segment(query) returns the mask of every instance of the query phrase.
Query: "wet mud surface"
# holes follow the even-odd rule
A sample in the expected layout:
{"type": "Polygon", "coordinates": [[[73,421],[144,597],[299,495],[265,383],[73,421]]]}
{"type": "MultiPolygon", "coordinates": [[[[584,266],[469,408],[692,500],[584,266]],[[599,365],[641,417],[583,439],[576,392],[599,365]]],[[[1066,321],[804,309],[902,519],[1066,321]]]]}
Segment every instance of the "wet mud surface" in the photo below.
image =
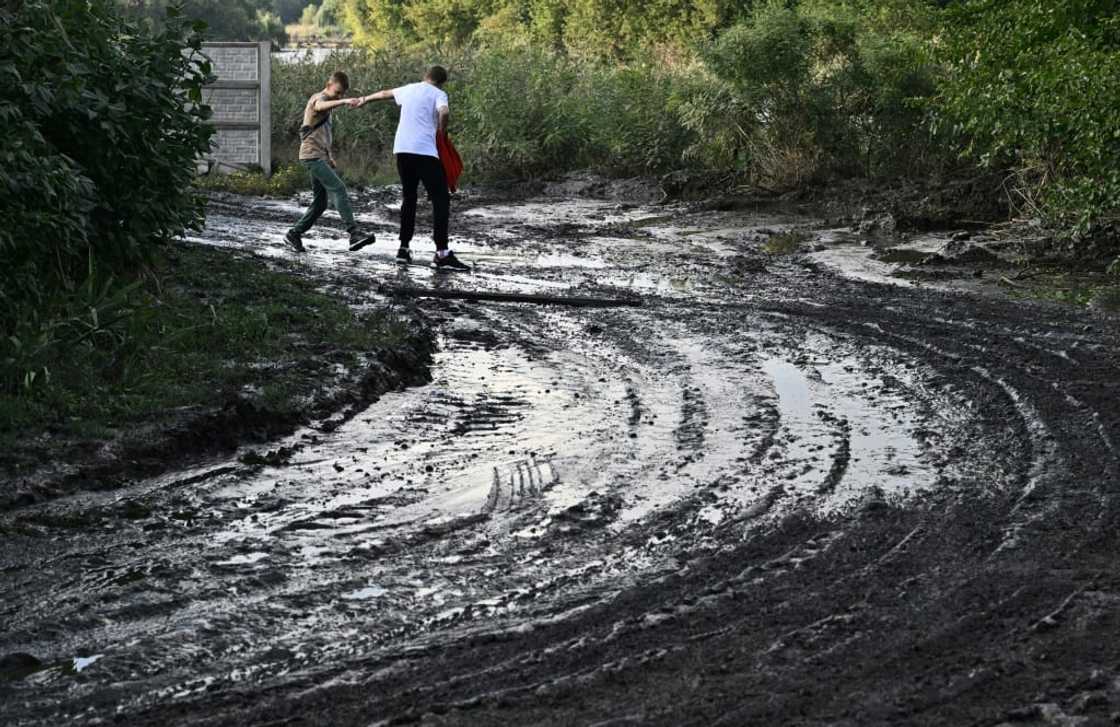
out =
{"type": "MultiPolygon", "coordinates": [[[[467,196],[455,208],[453,246],[478,269],[458,276],[394,265],[392,189],[366,199],[360,214],[383,238],[375,247],[348,255],[341,231],[321,227],[297,269],[365,306],[379,304],[378,285],[642,299],[642,307],[601,309],[428,299],[418,302],[439,337],[429,384],[386,395],[356,415],[112,491],[79,493],[0,515],[0,720],[7,724],[666,724],[1111,724],[1120,714],[1120,573],[1115,566],[1120,520],[1120,333],[1112,316],[931,286],[884,284],[820,257],[847,245],[813,219],[762,211],[700,212],[688,208],[548,197],[515,201],[467,196]],[[814,231],[778,252],[771,239],[792,229],[814,231]]],[[[206,230],[195,242],[289,257],[280,240],[296,204],[215,198],[206,230]]]]}

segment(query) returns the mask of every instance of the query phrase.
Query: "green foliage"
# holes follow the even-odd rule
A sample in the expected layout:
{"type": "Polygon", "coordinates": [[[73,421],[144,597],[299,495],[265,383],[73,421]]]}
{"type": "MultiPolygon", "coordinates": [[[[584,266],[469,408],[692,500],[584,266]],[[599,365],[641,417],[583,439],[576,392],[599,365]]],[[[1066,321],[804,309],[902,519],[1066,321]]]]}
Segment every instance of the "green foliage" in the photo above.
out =
{"type": "Polygon", "coordinates": [[[258,10],[255,15],[255,19],[257,28],[253,35],[262,39],[272,39],[281,43],[286,42],[287,38],[283,21],[280,16],[269,11],[258,10]]]}
{"type": "Polygon", "coordinates": [[[943,52],[949,74],[940,99],[940,117],[968,142],[970,150],[983,165],[1013,170],[1014,201],[1029,214],[1042,216],[1087,229],[1093,220],[1120,211],[1120,68],[1120,8],[1111,0],[970,0],[953,8],[948,18],[949,27],[943,52]]]}
{"type": "MultiPolygon", "coordinates": [[[[931,156],[922,103],[935,92],[936,71],[918,27],[926,21],[920,12],[897,18],[881,31],[882,7],[807,1],[797,5],[771,0],[758,5],[750,16],[719,35],[704,54],[709,69],[725,83],[736,107],[745,111],[728,120],[739,135],[736,159],[757,184],[780,189],[791,187],[822,174],[884,175],[916,170],[924,159],[935,165],[938,158],[931,156]]],[[[711,133],[714,113],[698,111],[693,103],[689,122],[699,131],[711,133]]],[[[730,135],[724,131],[724,145],[730,135]]]]}
{"type": "MultiPolygon", "coordinates": [[[[635,53],[629,62],[603,61],[541,46],[516,16],[492,15],[476,36],[478,47],[438,55],[452,70],[453,131],[473,177],[536,175],[594,166],[619,174],[661,173],[686,166],[742,174],[758,185],[781,189],[828,173],[885,174],[933,167],[944,157],[933,150],[920,101],[934,92],[934,69],[912,16],[907,31],[898,12],[888,18],[819,1],[790,9],[784,2],[767,2],[711,43],[702,63],[685,57],[669,60],[659,52],[635,53]]],[[[390,87],[418,79],[431,57],[423,51],[384,48],[360,54],[348,54],[319,62],[274,67],[274,126],[279,132],[275,148],[294,148],[303,106],[335,66],[348,68],[358,89],[390,87]]],[[[396,110],[389,105],[339,113],[335,136],[343,166],[355,152],[363,169],[389,158],[396,121],[396,110]]]]}
{"type": "Polygon", "coordinates": [[[236,171],[228,174],[215,172],[198,178],[195,183],[198,188],[208,190],[230,192],[243,195],[277,197],[288,197],[308,187],[308,172],[299,164],[289,164],[280,166],[274,170],[271,176],[267,177],[260,171],[236,171]]]}
{"type": "Polygon", "coordinates": [[[343,21],[343,9],[341,0],[323,0],[319,2],[308,2],[304,0],[301,4],[301,10],[292,22],[298,21],[301,28],[293,30],[293,34],[299,33],[306,34],[311,33],[322,36],[339,37],[347,35],[343,21]]]}
{"type": "Polygon", "coordinates": [[[347,25],[358,43],[371,48],[383,48],[391,45],[420,42],[441,46],[461,46],[465,44],[493,4],[487,0],[342,0],[347,25]]]}
{"type": "Polygon", "coordinates": [[[315,24],[321,28],[340,28],[343,22],[342,5],[341,0],[322,0],[315,14],[315,24]]]}
{"type": "Polygon", "coordinates": [[[557,54],[527,48],[484,52],[471,59],[467,77],[453,76],[454,88],[462,91],[452,97],[456,107],[454,121],[460,145],[472,171],[483,169],[494,175],[520,175],[563,169],[580,162],[579,145],[588,138],[587,119],[581,114],[573,114],[569,101],[578,78],[577,70],[571,61],[557,54]]]}
{"type": "Polygon", "coordinates": [[[647,47],[668,44],[691,45],[705,41],[715,32],[751,6],[751,2],[730,2],[726,0],[615,0],[611,2],[600,0],[575,0],[559,4],[564,8],[560,35],[566,48],[585,57],[624,59],[640,56],[647,47]]]}
{"type": "Polygon", "coordinates": [[[357,366],[363,353],[402,341],[406,330],[394,317],[380,313],[358,314],[330,295],[317,291],[313,280],[271,269],[259,259],[195,245],[166,248],[152,264],[153,277],[141,284],[85,283],[78,292],[85,304],[71,318],[50,320],[51,335],[66,345],[42,347],[35,341],[20,341],[28,348],[20,354],[30,363],[17,385],[0,390],[0,445],[48,429],[54,432],[104,436],[106,428],[156,417],[182,406],[209,406],[240,393],[248,386],[263,388],[277,411],[299,411],[304,397],[320,385],[327,372],[314,367],[357,366]],[[315,359],[325,349],[333,352],[330,362],[315,359]]]}
{"type": "Polygon", "coordinates": [[[208,149],[211,129],[203,122],[210,110],[199,103],[210,65],[200,54],[200,27],[188,27],[179,17],[171,17],[162,32],[143,33],[119,20],[110,0],[28,0],[16,10],[0,10],[0,115],[6,133],[0,160],[0,252],[6,262],[0,269],[0,387],[9,390],[27,382],[28,365],[44,349],[65,347],[79,341],[112,347],[113,339],[101,307],[149,259],[152,243],[169,239],[201,221],[202,207],[190,189],[197,157],[208,149]]]}
{"type": "Polygon", "coordinates": [[[685,126],[677,109],[679,91],[697,72],[693,67],[666,68],[654,60],[643,60],[624,65],[594,65],[580,74],[579,81],[568,100],[572,109],[582,115],[589,130],[586,149],[587,165],[622,174],[664,173],[686,166],[684,151],[697,142],[695,134],[685,126]]]}
{"type": "MultiPolygon", "coordinates": [[[[467,174],[473,179],[539,174],[597,166],[621,174],[656,173],[678,168],[685,150],[697,140],[677,114],[675,95],[684,78],[694,75],[696,70],[666,69],[652,62],[623,65],[579,61],[557,52],[525,45],[464,52],[440,58],[452,71],[448,87],[453,111],[452,134],[467,163],[467,174]]],[[[309,96],[322,88],[331,70],[344,66],[350,74],[355,93],[366,93],[419,80],[431,59],[420,51],[377,50],[333,56],[322,62],[276,63],[273,68],[273,110],[274,148],[294,154],[303,110],[309,96]]],[[[363,177],[391,172],[391,151],[398,115],[395,105],[370,104],[356,111],[341,109],[335,116],[334,134],[339,162],[347,172],[364,171],[363,177]]]]}
{"type": "Polygon", "coordinates": [[[531,39],[544,48],[564,48],[576,55],[601,59],[630,59],[641,56],[649,47],[664,44],[690,44],[700,42],[743,12],[752,3],[740,0],[527,0],[342,0],[346,23],[360,44],[371,47],[418,44],[449,49],[463,47],[478,39],[479,32],[492,37],[498,28],[509,35],[531,39]]]}
{"type": "MultiPolygon", "coordinates": [[[[413,80],[433,57],[451,66],[455,130],[472,175],[539,174],[589,165],[632,174],[691,166],[777,191],[838,177],[925,179],[947,174],[988,174],[982,167],[1011,171],[1008,190],[1018,208],[1083,232],[1120,209],[1120,8],[1111,0],[937,0],[334,0],[359,44],[377,52],[331,62],[354,66],[376,87],[413,80]]],[[[391,109],[342,116],[337,139],[353,154],[364,152],[363,167],[387,159],[395,119],[391,109]]],[[[282,70],[293,101],[282,105],[283,145],[291,145],[299,109],[330,68],[310,68],[314,83],[291,84],[303,70],[282,70]]]]}
{"type": "Polygon", "coordinates": [[[314,3],[309,3],[308,0],[272,0],[268,8],[275,14],[280,17],[284,24],[297,22],[308,7],[314,7],[314,3]]]}
{"type": "Polygon", "coordinates": [[[181,10],[181,15],[191,20],[200,20],[206,23],[205,34],[207,40],[231,41],[272,40],[282,44],[287,41],[284,27],[285,19],[292,11],[291,3],[271,0],[115,0],[119,11],[128,19],[140,22],[155,32],[164,27],[169,10],[181,10]]]}

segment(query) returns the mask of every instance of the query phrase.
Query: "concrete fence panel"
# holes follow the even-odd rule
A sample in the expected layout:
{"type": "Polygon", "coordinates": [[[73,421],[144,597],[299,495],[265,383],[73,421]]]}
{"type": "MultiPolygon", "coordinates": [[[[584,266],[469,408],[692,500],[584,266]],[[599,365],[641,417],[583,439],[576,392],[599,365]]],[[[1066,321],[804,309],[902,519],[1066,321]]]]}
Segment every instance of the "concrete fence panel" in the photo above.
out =
{"type": "Polygon", "coordinates": [[[244,168],[257,165],[267,174],[271,173],[270,42],[213,42],[204,44],[203,51],[211,60],[216,80],[204,89],[203,100],[213,108],[213,122],[216,131],[210,156],[207,161],[218,168],[244,168]]]}

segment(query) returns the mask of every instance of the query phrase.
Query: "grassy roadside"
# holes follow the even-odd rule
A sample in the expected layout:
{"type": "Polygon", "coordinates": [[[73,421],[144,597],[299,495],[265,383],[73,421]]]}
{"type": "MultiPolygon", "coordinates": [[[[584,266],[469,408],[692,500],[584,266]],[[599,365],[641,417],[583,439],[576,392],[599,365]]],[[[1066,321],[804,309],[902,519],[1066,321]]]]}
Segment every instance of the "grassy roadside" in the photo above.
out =
{"type": "MultiPolygon", "coordinates": [[[[126,458],[139,447],[158,459],[162,433],[189,428],[192,422],[221,409],[249,412],[251,430],[270,435],[345,404],[345,399],[371,387],[369,377],[383,357],[403,351],[399,366],[423,369],[424,349],[408,319],[388,311],[356,314],[346,303],[317,290],[315,282],[272,267],[246,253],[179,244],[165,251],[157,265],[153,279],[133,294],[126,326],[119,334],[125,341],[110,351],[83,344],[60,349],[46,363],[50,379],[25,390],[0,392],[0,472],[23,475],[45,466],[87,464],[107,448],[126,458]]],[[[239,424],[228,417],[209,421],[225,431],[195,432],[196,437],[228,437],[239,424]]]]}
{"type": "Polygon", "coordinates": [[[207,191],[226,192],[252,196],[277,197],[288,197],[306,189],[310,190],[310,180],[306,171],[297,163],[287,165],[277,166],[272,175],[267,178],[260,169],[253,171],[237,171],[226,174],[216,173],[198,177],[194,182],[196,188],[207,191]]]}
{"type": "MultiPolygon", "coordinates": [[[[250,196],[285,198],[311,189],[311,182],[307,172],[298,161],[279,162],[272,175],[267,177],[260,171],[240,171],[223,174],[218,173],[200,177],[194,182],[197,188],[205,191],[233,193],[250,196]]],[[[362,160],[339,159],[339,173],[346,183],[354,187],[394,184],[398,181],[395,172],[390,176],[382,167],[371,167],[362,160]]]]}

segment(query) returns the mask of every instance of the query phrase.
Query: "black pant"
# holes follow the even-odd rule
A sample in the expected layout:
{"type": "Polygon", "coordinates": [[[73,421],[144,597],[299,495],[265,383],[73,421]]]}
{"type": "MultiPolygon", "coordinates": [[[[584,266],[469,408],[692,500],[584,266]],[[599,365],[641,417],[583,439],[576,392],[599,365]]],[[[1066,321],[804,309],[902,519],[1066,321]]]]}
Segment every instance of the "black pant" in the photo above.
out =
{"type": "Polygon", "coordinates": [[[438,250],[447,250],[450,208],[450,195],[442,164],[438,158],[424,155],[402,153],[395,155],[403,192],[400,237],[401,245],[406,248],[413,237],[418,196],[418,185],[422,182],[433,207],[433,237],[438,250]]]}

